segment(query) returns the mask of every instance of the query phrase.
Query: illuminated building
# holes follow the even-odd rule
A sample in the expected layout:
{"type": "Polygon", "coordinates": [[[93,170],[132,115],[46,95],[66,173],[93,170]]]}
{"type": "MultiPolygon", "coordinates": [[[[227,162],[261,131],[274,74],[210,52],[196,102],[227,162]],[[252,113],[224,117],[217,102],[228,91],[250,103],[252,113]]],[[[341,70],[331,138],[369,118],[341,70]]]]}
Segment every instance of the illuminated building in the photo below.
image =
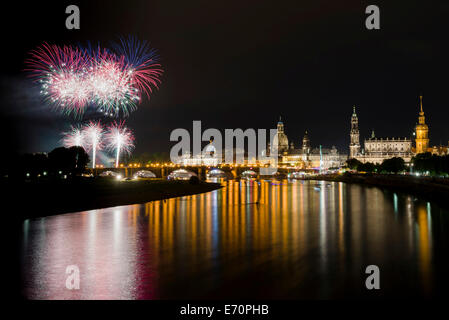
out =
{"type": "MultiPolygon", "coordinates": [[[[283,155],[286,151],[287,153],[289,148],[288,140],[287,136],[284,131],[284,125],[280,117],[279,121],[277,124],[277,132],[273,139],[273,146],[271,147],[277,147],[278,152],[279,156],[283,155]]],[[[274,148],[270,148],[270,152],[272,152],[274,148]]]]}
{"type": "Polygon", "coordinates": [[[309,139],[307,130],[306,130],[303,138],[302,145],[302,153],[304,154],[308,154],[310,151],[310,139],[309,139]]]}
{"type": "Polygon", "coordinates": [[[352,158],[356,158],[360,153],[360,137],[358,125],[358,118],[356,112],[355,105],[353,108],[353,113],[351,119],[350,141],[350,153],[349,157],[352,158]]]}
{"type": "Polygon", "coordinates": [[[403,138],[377,138],[373,130],[371,137],[364,140],[364,149],[360,150],[359,140],[360,140],[358,124],[358,117],[355,111],[355,107],[354,107],[351,119],[350,144],[350,158],[354,158],[362,162],[381,163],[386,159],[397,157],[401,157],[407,162],[409,162],[413,156],[412,151],[412,143],[411,139],[403,138]]]}
{"type": "Polygon", "coordinates": [[[434,155],[445,155],[449,154],[449,141],[447,146],[436,146],[430,147],[429,128],[425,121],[425,117],[423,109],[422,96],[420,96],[420,110],[419,114],[418,123],[415,128],[415,146],[414,151],[416,154],[425,153],[429,152],[434,155]]]}
{"type": "Polygon", "coordinates": [[[358,118],[354,110],[351,118],[350,147],[350,158],[355,158],[362,162],[381,163],[386,159],[397,157],[403,158],[405,162],[410,162],[414,155],[427,152],[437,155],[441,155],[448,154],[449,147],[439,146],[429,147],[429,128],[425,121],[425,119],[422,102],[422,95],[420,101],[419,121],[415,128],[415,149],[412,145],[412,139],[406,138],[377,138],[373,130],[371,137],[364,140],[364,149],[360,150],[358,143],[359,139],[358,118]]]}
{"type": "Polygon", "coordinates": [[[422,96],[420,96],[420,102],[419,123],[416,125],[415,130],[416,137],[415,141],[416,147],[415,153],[417,154],[429,152],[429,129],[426,123],[425,122],[425,116],[423,111],[422,100],[422,96]]]}
{"type": "Polygon", "coordinates": [[[293,166],[304,169],[327,170],[331,168],[338,168],[342,167],[347,159],[347,155],[343,154],[340,154],[335,146],[331,148],[322,148],[318,147],[314,148],[311,147],[310,139],[307,131],[306,130],[302,142],[302,147],[298,149],[291,148],[283,155],[281,163],[286,165],[293,166]]]}
{"type": "Polygon", "coordinates": [[[213,143],[212,139],[209,144],[205,147],[203,153],[193,156],[188,152],[184,154],[179,162],[186,166],[217,166],[222,160],[220,156],[217,152],[216,148],[213,143]]]}
{"type": "Polygon", "coordinates": [[[403,158],[407,162],[409,162],[413,156],[412,151],[412,140],[407,138],[378,138],[374,136],[374,130],[372,136],[364,141],[364,153],[356,158],[363,162],[381,163],[386,159],[395,157],[399,157],[403,158]]]}

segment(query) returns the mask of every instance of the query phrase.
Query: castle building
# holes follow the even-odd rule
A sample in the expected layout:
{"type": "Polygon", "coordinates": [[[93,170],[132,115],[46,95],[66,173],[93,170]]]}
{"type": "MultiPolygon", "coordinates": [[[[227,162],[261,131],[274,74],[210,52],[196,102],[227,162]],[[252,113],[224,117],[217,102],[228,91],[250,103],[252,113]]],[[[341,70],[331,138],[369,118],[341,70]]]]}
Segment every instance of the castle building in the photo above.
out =
{"type": "Polygon", "coordinates": [[[358,117],[354,106],[351,118],[350,145],[349,147],[350,151],[350,158],[354,158],[362,162],[381,163],[386,159],[397,157],[402,157],[407,162],[411,160],[412,154],[412,143],[411,139],[403,138],[376,138],[373,130],[371,137],[364,140],[364,148],[362,151],[359,141],[360,141],[360,137],[358,125],[358,117]]]}
{"type": "Polygon", "coordinates": [[[415,142],[416,146],[415,153],[418,154],[422,153],[431,152],[431,150],[429,150],[429,129],[426,123],[425,122],[425,116],[423,110],[422,100],[422,96],[420,96],[420,110],[419,114],[418,123],[415,128],[415,135],[416,137],[415,142]]]}
{"type": "Polygon", "coordinates": [[[306,129],[302,142],[302,152],[303,154],[307,154],[310,153],[310,139],[309,139],[307,130],[306,129]]]}
{"type": "Polygon", "coordinates": [[[382,163],[386,159],[397,157],[403,158],[405,162],[410,162],[413,156],[417,154],[429,152],[433,154],[440,155],[448,154],[449,147],[429,147],[429,128],[425,121],[425,117],[423,109],[422,96],[420,96],[420,109],[418,123],[415,128],[415,148],[411,139],[407,138],[377,138],[373,132],[370,138],[364,140],[364,149],[360,150],[359,139],[358,118],[354,109],[351,119],[350,144],[349,146],[350,152],[350,158],[354,158],[362,162],[382,163]]]}
{"type": "Polygon", "coordinates": [[[415,154],[430,153],[434,155],[438,155],[440,156],[449,154],[449,141],[447,146],[436,146],[430,147],[429,128],[425,121],[425,117],[423,109],[422,96],[420,96],[420,110],[418,119],[418,123],[415,127],[415,133],[414,131],[415,139],[415,146],[412,150],[415,154]]]}
{"type": "Polygon", "coordinates": [[[356,158],[363,162],[381,163],[383,160],[394,157],[399,157],[403,158],[406,162],[410,161],[413,155],[412,152],[412,140],[405,138],[379,138],[372,136],[371,138],[365,139],[364,144],[365,148],[364,153],[360,156],[356,158]],[[362,160],[358,159],[362,157],[362,160]]]}
{"type": "Polygon", "coordinates": [[[353,113],[351,119],[350,141],[350,153],[349,158],[353,158],[357,157],[360,153],[360,137],[358,125],[358,118],[356,112],[356,108],[354,105],[353,109],[353,113]]]}

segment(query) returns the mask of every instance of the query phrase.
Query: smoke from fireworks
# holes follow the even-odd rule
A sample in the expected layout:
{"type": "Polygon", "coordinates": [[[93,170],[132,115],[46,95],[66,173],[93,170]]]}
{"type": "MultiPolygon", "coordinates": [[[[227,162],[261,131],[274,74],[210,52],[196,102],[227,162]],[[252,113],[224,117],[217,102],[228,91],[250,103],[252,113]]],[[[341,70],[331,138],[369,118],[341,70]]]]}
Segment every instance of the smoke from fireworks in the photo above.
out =
{"type": "Polygon", "coordinates": [[[116,155],[116,159],[115,166],[118,167],[119,165],[120,154],[124,152],[125,153],[129,154],[134,147],[134,137],[130,129],[124,126],[124,122],[114,122],[107,130],[105,138],[107,146],[109,150],[115,151],[116,155]]]}
{"type": "Polygon", "coordinates": [[[100,47],[83,49],[79,47],[49,45],[45,43],[31,52],[30,57],[25,62],[32,78],[40,84],[42,94],[48,102],[63,113],[81,116],[89,106],[91,106],[109,116],[127,115],[134,110],[142,100],[142,93],[146,94],[149,98],[153,88],[158,88],[163,70],[157,61],[158,57],[146,42],[141,42],[132,36],[127,39],[121,39],[120,43],[113,45],[115,52],[104,49],[100,47]]]}

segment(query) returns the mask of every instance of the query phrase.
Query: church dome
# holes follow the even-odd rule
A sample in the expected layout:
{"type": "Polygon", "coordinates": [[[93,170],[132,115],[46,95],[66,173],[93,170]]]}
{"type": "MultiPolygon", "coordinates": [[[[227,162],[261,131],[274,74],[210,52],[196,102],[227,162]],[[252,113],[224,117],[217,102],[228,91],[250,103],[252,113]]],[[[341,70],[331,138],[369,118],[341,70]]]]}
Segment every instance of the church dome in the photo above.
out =
{"type": "Polygon", "coordinates": [[[205,155],[207,155],[207,156],[216,154],[216,150],[215,146],[211,143],[207,145],[204,150],[205,155]]]}
{"type": "Polygon", "coordinates": [[[273,149],[276,145],[278,152],[278,154],[280,154],[287,150],[289,145],[287,136],[284,132],[284,127],[283,123],[280,119],[277,125],[277,132],[273,139],[273,145],[272,143],[273,149]]]}
{"type": "Polygon", "coordinates": [[[288,148],[288,139],[284,132],[279,132],[274,136],[273,141],[273,146],[277,146],[278,148],[278,150],[280,150],[284,148],[288,148]]]}

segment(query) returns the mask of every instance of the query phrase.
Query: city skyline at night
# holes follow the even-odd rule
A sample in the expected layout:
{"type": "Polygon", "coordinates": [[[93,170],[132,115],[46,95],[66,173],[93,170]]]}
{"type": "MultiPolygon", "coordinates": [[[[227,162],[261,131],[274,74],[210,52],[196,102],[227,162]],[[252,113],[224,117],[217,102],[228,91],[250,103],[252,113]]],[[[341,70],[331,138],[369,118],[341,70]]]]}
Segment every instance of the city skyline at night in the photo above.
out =
{"type": "Polygon", "coordinates": [[[445,301],[449,282],[449,143],[447,76],[449,69],[448,23],[449,3],[442,1],[405,0],[369,2],[365,0],[251,1],[78,0],[73,2],[13,2],[4,10],[0,78],[0,109],[2,145],[0,176],[6,256],[7,300],[21,303],[13,312],[43,307],[45,312],[33,312],[33,316],[69,315],[95,316],[80,303],[72,305],[71,300],[114,300],[94,307],[105,318],[104,310],[114,312],[115,300],[147,300],[140,304],[130,303],[133,313],[116,304],[125,317],[135,316],[134,311],[142,306],[142,316],[167,319],[300,318],[309,310],[319,319],[323,310],[335,317],[338,306],[345,316],[381,312],[380,302],[394,300],[385,314],[402,319],[422,307],[428,317],[434,310],[434,300],[445,301]],[[342,300],[370,302],[360,312],[342,300]],[[336,300],[331,308],[321,307],[322,300],[336,300]],[[390,312],[396,306],[398,317],[390,312]]]}
{"type": "MultiPolygon", "coordinates": [[[[160,89],[141,105],[127,120],[129,126],[136,131],[136,154],[147,152],[166,152],[170,150],[169,133],[176,128],[189,128],[192,120],[202,120],[205,126],[223,130],[227,128],[271,128],[279,114],[289,121],[289,135],[297,138],[293,141],[299,146],[305,129],[313,132],[314,140],[344,150],[348,144],[347,119],[351,107],[356,104],[361,122],[361,135],[368,138],[374,128],[379,136],[406,136],[414,130],[419,95],[424,95],[428,122],[432,124],[432,137],[435,145],[444,144],[448,139],[444,105],[449,103],[443,83],[437,79],[448,67],[445,57],[446,47],[439,41],[445,30],[428,5],[410,3],[406,16],[399,20],[394,18],[403,15],[401,6],[394,4],[385,5],[382,17],[382,29],[374,31],[365,30],[363,4],[330,5],[328,0],[297,7],[288,4],[271,7],[261,5],[256,9],[248,5],[239,9],[237,15],[232,15],[233,7],[212,6],[210,16],[219,15],[216,22],[194,10],[185,8],[188,19],[170,13],[168,6],[157,2],[126,7],[128,14],[122,15],[124,4],[119,2],[100,8],[96,5],[83,3],[83,27],[78,30],[66,30],[63,17],[52,19],[64,6],[37,6],[24,13],[35,12],[40,19],[25,16],[22,23],[29,24],[19,36],[24,41],[2,53],[9,62],[2,71],[2,96],[1,113],[6,123],[2,131],[14,133],[8,143],[9,147],[20,152],[48,152],[57,146],[59,132],[67,131],[73,121],[65,117],[44,111],[48,108],[38,94],[37,90],[23,72],[28,52],[38,46],[42,40],[59,45],[75,45],[88,42],[107,44],[121,35],[131,34],[150,43],[160,54],[161,62],[166,68],[160,89]],[[250,25],[246,22],[250,16],[254,18],[250,25]],[[108,23],[117,19],[123,23],[108,23]],[[210,25],[206,30],[201,23],[210,25]],[[103,28],[95,27],[99,23],[103,28]]],[[[99,118],[97,113],[85,114],[84,120],[99,118]]],[[[7,41],[15,41],[11,33],[7,41]]]]}

